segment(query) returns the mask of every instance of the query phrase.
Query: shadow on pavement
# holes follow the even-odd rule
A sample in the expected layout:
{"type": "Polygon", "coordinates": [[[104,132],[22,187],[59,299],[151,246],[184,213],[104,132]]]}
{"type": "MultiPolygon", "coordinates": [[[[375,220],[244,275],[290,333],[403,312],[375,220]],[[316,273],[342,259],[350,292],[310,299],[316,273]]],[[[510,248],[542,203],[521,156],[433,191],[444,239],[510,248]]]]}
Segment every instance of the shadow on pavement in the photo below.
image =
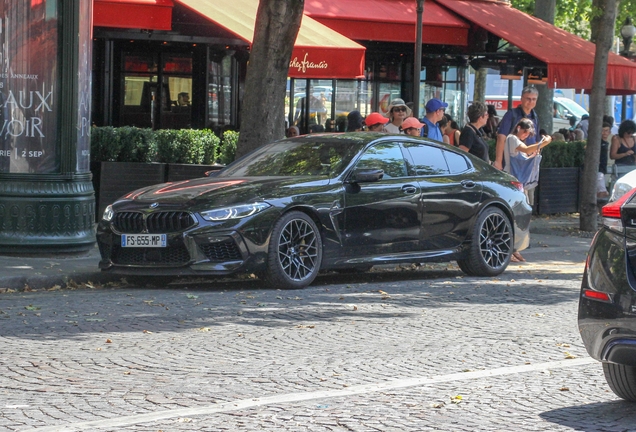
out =
{"type": "Polygon", "coordinates": [[[389,318],[421,316],[423,309],[483,307],[484,313],[497,314],[497,305],[511,303],[532,307],[532,313],[541,312],[541,306],[577,301],[579,291],[571,286],[572,275],[549,275],[550,279],[537,279],[534,275],[506,274],[496,278],[472,278],[464,276],[459,270],[412,270],[402,271],[372,272],[363,274],[322,274],[313,285],[303,290],[280,290],[264,288],[261,281],[254,279],[203,282],[199,280],[180,283],[158,288],[108,287],[93,289],[24,292],[0,295],[0,324],[3,328],[3,335],[27,338],[70,339],[98,332],[180,331],[231,324],[266,327],[294,327],[300,322],[331,322],[360,319],[385,320],[389,318]]]}
{"type": "Polygon", "coordinates": [[[552,423],[571,428],[574,430],[590,432],[595,431],[634,431],[636,423],[636,413],[635,404],[620,400],[601,403],[595,403],[584,405],[561,408],[539,414],[541,418],[552,423]]]}

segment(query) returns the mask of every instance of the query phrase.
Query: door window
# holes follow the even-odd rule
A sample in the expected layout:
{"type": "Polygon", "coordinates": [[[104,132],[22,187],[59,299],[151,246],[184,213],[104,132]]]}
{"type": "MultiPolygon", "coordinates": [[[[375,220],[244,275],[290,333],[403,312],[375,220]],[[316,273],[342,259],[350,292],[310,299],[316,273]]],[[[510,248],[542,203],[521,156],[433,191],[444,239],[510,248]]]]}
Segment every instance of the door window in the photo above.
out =
{"type": "Polygon", "coordinates": [[[356,165],[356,170],[365,169],[382,169],[384,172],[384,178],[405,177],[407,174],[406,164],[399,144],[395,143],[382,143],[373,146],[367,149],[358,161],[356,165]]]}
{"type": "Polygon", "coordinates": [[[442,149],[426,145],[413,143],[405,143],[405,146],[408,150],[412,158],[412,164],[409,168],[409,174],[413,176],[421,176],[444,175],[449,174],[449,169],[443,154],[443,150],[442,149]]]}

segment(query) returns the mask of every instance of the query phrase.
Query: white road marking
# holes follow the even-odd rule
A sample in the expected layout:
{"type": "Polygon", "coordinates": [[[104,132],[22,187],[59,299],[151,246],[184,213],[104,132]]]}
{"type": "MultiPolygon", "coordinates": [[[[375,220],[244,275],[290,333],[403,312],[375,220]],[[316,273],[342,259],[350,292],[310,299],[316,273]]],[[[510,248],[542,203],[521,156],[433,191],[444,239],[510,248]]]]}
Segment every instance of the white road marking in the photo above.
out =
{"type": "Polygon", "coordinates": [[[258,398],[245,399],[205,406],[168,410],[101,420],[89,421],[30,429],[22,432],[77,432],[101,428],[122,427],[174,418],[207,415],[234,411],[272,404],[291,403],[319,399],[332,398],[398,389],[402,388],[422,386],[454,381],[472,380],[476,379],[537,371],[589,365],[597,362],[590,357],[578,359],[572,359],[528,365],[499,368],[481,371],[456,373],[430,378],[423,377],[400,379],[373,384],[358,385],[345,388],[341,390],[329,390],[299,393],[294,393],[258,398]]]}

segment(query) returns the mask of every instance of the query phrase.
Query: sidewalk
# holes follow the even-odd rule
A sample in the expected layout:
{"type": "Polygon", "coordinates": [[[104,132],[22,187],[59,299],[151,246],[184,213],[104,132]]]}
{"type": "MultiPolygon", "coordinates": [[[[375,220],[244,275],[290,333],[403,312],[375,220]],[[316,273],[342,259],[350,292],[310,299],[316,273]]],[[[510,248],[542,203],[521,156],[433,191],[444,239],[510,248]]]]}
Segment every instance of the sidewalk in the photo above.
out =
{"type": "MultiPolygon", "coordinates": [[[[69,287],[85,285],[103,285],[111,282],[120,283],[122,276],[101,272],[98,268],[99,252],[97,246],[84,255],[67,255],[59,254],[44,256],[0,256],[0,293],[7,290],[50,289],[58,285],[62,287],[69,287]]],[[[579,232],[579,214],[564,214],[551,216],[534,216],[531,225],[531,233],[536,234],[560,237],[576,237],[591,238],[595,233],[579,232]]]]}

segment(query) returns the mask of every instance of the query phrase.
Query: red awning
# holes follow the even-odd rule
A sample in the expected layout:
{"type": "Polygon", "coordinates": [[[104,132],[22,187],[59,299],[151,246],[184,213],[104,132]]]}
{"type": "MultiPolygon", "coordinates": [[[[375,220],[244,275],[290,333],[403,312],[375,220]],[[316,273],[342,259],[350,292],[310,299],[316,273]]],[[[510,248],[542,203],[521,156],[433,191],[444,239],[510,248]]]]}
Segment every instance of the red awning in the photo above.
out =
{"type": "Polygon", "coordinates": [[[141,29],[164,30],[171,30],[172,12],[173,3],[172,0],[94,0],[93,5],[93,26],[98,27],[128,28],[141,29]]]}
{"type": "MultiPolygon", "coordinates": [[[[548,87],[555,88],[591,89],[592,85],[595,52],[596,46],[592,43],[514,8],[505,2],[472,0],[435,0],[440,4],[468,20],[509,42],[539,60],[547,64],[548,78],[548,87]]],[[[614,53],[609,53],[607,80],[607,94],[633,94],[636,90],[636,64],[614,53]]]]}
{"type": "MultiPolygon", "coordinates": [[[[355,79],[363,76],[365,48],[353,41],[308,17],[304,15],[294,47],[290,64],[288,76],[295,78],[320,79],[355,79]]],[[[251,43],[253,37],[255,20],[258,6],[258,0],[177,0],[177,2],[189,8],[219,26],[234,34],[247,42],[251,43]]]]}
{"type": "MultiPolygon", "coordinates": [[[[305,0],[305,14],[343,35],[351,39],[361,41],[377,41],[414,43],[416,38],[416,2],[412,0],[351,0],[341,1],[305,0]]],[[[458,16],[437,4],[428,0],[424,5],[422,43],[427,44],[439,44],[467,46],[469,24],[458,16]]]]}

